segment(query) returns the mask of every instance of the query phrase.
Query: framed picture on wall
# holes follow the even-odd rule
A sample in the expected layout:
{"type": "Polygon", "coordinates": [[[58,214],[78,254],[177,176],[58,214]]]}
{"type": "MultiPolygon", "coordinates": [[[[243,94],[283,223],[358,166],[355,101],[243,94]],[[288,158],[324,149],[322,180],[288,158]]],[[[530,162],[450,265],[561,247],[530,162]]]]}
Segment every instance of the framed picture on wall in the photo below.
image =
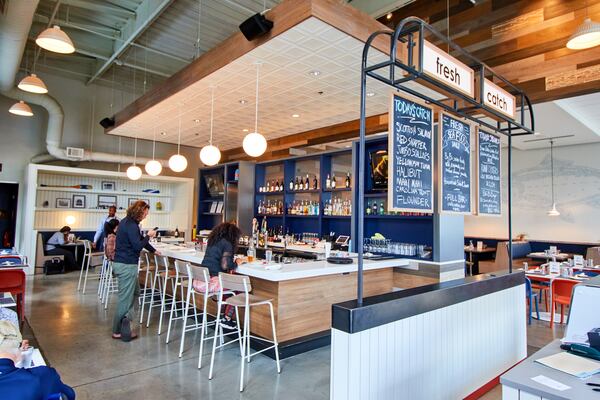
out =
{"type": "Polygon", "coordinates": [[[56,201],[56,208],[70,208],[71,206],[71,199],[65,198],[57,198],[56,201]]]}
{"type": "Polygon", "coordinates": [[[72,202],[73,208],[85,208],[86,206],[86,199],[85,195],[73,195],[72,198],[72,202]]]}
{"type": "Polygon", "coordinates": [[[114,191],[115,189],[115,182],[113,181],[103,181],[101,182],[102,190],[107,190],[114,191]]]}
{"type": "Polygon", "coordinates": [[[137,198],[129,198],[128,201],[128,207],[135,203],[136,201],[140,200],[145,202],[146,204],[150,205],[150,203],[149,199],[137,198]]]}
{"type": "Polygon", "coordinates": [[[109,208],[111,206],[117,206],[117,196],[109,195],[98,195],[98,208],[105,209],[109,208]]]}

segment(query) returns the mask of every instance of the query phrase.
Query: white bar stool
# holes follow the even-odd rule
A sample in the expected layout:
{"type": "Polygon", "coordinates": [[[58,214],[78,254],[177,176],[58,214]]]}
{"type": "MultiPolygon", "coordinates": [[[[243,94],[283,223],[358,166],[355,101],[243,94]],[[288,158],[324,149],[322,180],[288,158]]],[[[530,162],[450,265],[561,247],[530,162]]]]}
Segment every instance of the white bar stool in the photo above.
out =
{"type": "Polygon", "coordinates": [[[159,257],[155,255],[156,271],[153,282],[152,291],[154,292],[157,283],[161,294],[161,300],[160,305],[154,303],[154,297],[151,298],[148,313],[147,328],[150,323],[152,308],[160,306],[159,321],[158,331],[157,334],[160,335],[162,330],[163,315],[169,313],[166,307],[170,307],[173,301],[177,301],[176,296],[176,290],[177,286],[175,283],[176,274],[175,270],[169,268],[169,261],[167,256],[159,257]],[[170,282],[171,284],[172,294],[167,294],[167,287],[170,282]],[[162,261],[162,267],[161,264],[161,259],[162,261]]]}
{"type": "MultiPolygon", "coordinates": [[[[211,292],[209,287],[210,281],[210,275],[207,267],[196,266],[186,263],[186,268],[189,279],[187,288],[186,303],[184,311],[184,323],[182,331],[181,338],[179,357],[182,356],[186,332],[192,331],[198,329],[202,329],[200,343],[198,368],[201,368],[204,341],[212,338],[204,336],[208,333],[208,327],[216,324],[216,318],[212,321],[208,322],[208,313],[207,309],[208,303],[208,299],[213,296],[218,295],[218,292],[211,292]],[[188,327],[188,312],[190,305],[190,298],[192,299],[194,310],[196,310],[195,294],[202,294],[203,298],[202,318],[202,322],[198,324],[197,315],[197,311],[195,311],[195,324],[188,327]],[[192,284],[194,280],[203,282],[205,287],[203,292],[196,291],[192,284]]],[[[235,294],[232,292],[223,290],[223,294],[235,294]]]]}
{"type": "Polygon", "coordinates": [[[108,301],[111,293],[115,293],[118,292],[118,283],[117,278],[113,276],[113,261],[107,260],[107,269],[105,278],[105,282],[103,286],[103,293],[101,299],[101,303],[104,304],[105,311],[108,307],[108,301]]]}
{"type": "Polygon", "coordinates": [[[244,373],[245,361],[250,362],[251,357],[268,350],[274,349],[276,358],[277,372],[281,372],[273,308],[272,299],[266,299],[250,294],[252,289],[249,277],[241,275],[236,275],[224,273],[219,273],[219,278],[220,288],[218,298],[217,321],[213,338],[213,343],[209,374],[209,379],[212,379],[213,375],[214,358],[216,348],[221,348],[229,344],[240,340],[240,338],[231,341],[220,345],[217,347],[216,342],[218,332],[222,329],[220,321],[220,311],[222,303],[235,307],[237,324],[239,333],[239,307],[244,307],[244,325],[241,340],[240,393],[244,388],[244,373]],[[260,306],[267,305],[269,306],[272,329],[273,340],[271,340],[251,335],[250,331],[250,307],[260,306]],[[265,342],[272,343],[272,345],[254,353],[250,352],[250,337],[265,342]],[[224,288],[234,291],[243,292],[223,300],[224,288]]]}
{"type": "MultiPolygon", "coordinates": [[[[169,343],[172,324],[174,320],[183,319],[185,315],[178,316],[174,316],[174,312],[184,312],[184,307],[189,306],[184,300],[185,296],[184,289],[186,286],[190,287],[186,268],[184,262],[179,260],[175,260],[174,263],[175,276],[172,281],[173,286],[173,300],[171,301],[171,305],[169,313],[169,320],[166,341],[167,345],[169,343]],[[180,288],[181,296],[181,300],[178,302],[176,295],[178,287],[180,288]],[[182,306],[178,308],[177,302],[182,306]]],[[[198,325],[196,306],[194,297],[193,301],[195,324],[198,325]]],[[[187,308],[184,313],[187,314],[187,308]]]]}
{"type": "Polygon", "coordinates": [[[104,256],[104,252],[92,252],[92,248],[91,243],[88,239],[83,241],[84,247],[84,254],[82,262],[82,267],[80,273],[78,284],[77,291],[79,291],[81,286],[82,277],[84,274],[84,268],[85,270],[85,277],[83,282],[83,286],[82,293],[85,294],[85,290],[88,276],[88,272],[90,267],[94,267],[102,264],[96,264],[92,263],[93,257],[100,257],[104,256]]]}
{"type": "Polygon", "coordinates": [[[155,296],[155,292],[151,286],[149,286],[150,281],[153,280],[156,273],[156,266],[151,264],[150,261],[149,252],[143,249],[140,256],[142,265],[140,265],[139,272],[145,272],[145,277],[144,284],[140,291],[140,294],[138,299],[138,303],[140,306],[140,319],[139,323],[142,324],[143,320],[144,312],[146,301],[150,299],[155,296]]]}

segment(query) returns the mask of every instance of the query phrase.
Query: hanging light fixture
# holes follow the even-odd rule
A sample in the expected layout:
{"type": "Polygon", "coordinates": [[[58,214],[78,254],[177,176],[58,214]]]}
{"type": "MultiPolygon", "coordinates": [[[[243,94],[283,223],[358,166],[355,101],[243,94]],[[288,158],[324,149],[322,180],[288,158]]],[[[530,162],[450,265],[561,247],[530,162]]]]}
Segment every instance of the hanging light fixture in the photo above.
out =
{"type": "Polygon", "coordinates": [[[586,2],[586,15],[583,24],[578,27],[568,41],[566,47],[573,50],[578,50],[591,48],[600,45],[600,24],[591,20],[588,16],[588,12],[587,1],[586,2]]]}
{"type": "Polygon", "coordinates": [[[257,73],[256,78],[255,121],[255,127],[254,132],[248,134],[244,137],[243,142],[243,148],[245,153],[252,157],[257,157],[261,156],[265,152],[267,148],[267,144],[266,140],[264,136],[258,132],[258,115],[259,93],[259,69],[261,64],[258,60],[256,63],[256,69],[257,73]]]}
{"type": "Polygon", "coordinates": [[[153,133],[153,143],[152,160],[149,160],[145,165],[145,169],[149,176],[157,176],[161,173],[162,169],[162,165],[159,161],[155,160],[155,146],[156,126],[153,133]]]}
{"type": "Polygon", "coordinates": [[[44,83],[36,74],[32,73],[33,74],[27,76],[20,81],[18,85],[18,88],[24,91],[33,93],[42,94],[48,93],[48,89],[44,83]]]}
{"type": "Polygon", "coordinates": [[[127,177],[132,180],[136,180],[140,179],[142,175],[142,171],[141,168],[136,165],[137,151],[137,136],[135,137],[134,152],[134,160],[133,165],[129,166],[126,172],[127,177]]]}
{"type": "Polygon", "coordinates": [[[210,166],[216,165],[220,160],[221,156],[221,152],[217,147],[213,145],[213,127],[214,105],[214,86],[211,89],[211,109],[210,130],[210,134],[209,145],[202,148],[199,155],[201,160],[205,165],[210,166]]]}
{"type": "Polygon", "coordinates": [[[23,116],[33,116],[33,113],[29,105],[23,101],[19,101],[19,102],[10,107],[9,112],[16,115],[23,116]]]}
{"type": "Polygon", "coordinates": [[[184,171],[187,167],[188,162],[186,158],[182,155],[180,153],[181,129],[181,112],[182,106],[180,106],[179,118],[178,141],[177,154],[171,156],[168,163],[171,170],[175,172],[180,172],[184,171]]]}
{"type": "Polygon", "coordinates": [[[72,41],[66,33],[60,29],[59,25],[54,25],[54,26],[43,31],[36,39],[36,44],[42,48],[54,52],[64,54],[69,54],[74,52],[75,48],[72,41]]]}
{"type": "Polygon", "coordinates": [[[559,216],[560,212],[556,209],[555,197],[554,192],[554,177],[553,156],[553,140],[551,140],[550,143],[551,166],[551,177],[552,203],[552,207],[547,213],[548,216],[559,216]]]}

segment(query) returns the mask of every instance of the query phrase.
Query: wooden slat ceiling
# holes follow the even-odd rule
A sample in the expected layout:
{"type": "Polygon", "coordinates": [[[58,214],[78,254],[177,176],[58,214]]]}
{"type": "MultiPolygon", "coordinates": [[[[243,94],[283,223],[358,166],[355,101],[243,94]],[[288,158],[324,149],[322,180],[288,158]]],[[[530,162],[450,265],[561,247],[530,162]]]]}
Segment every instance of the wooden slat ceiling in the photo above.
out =
{"type": "MultiPolygon", "coordinates": [[[[600,21],[600,0],[500,0],[478,1],[476,6],[467,0],[450,0],[450,36],[453,41],[525,91],[534,103],[542,102],[596,92],[600,87],[600,46],[587,50],[574,51],[566,48],[567,40],[588,15],[594,21],[600,21]]],[[[424,19],[444,34],[447,29],[447,0],[418,0],[394,12],[390,21],[384,16],[379,21],[392,28],[402,19],[409,16],[416,16],[424,19]]]]}

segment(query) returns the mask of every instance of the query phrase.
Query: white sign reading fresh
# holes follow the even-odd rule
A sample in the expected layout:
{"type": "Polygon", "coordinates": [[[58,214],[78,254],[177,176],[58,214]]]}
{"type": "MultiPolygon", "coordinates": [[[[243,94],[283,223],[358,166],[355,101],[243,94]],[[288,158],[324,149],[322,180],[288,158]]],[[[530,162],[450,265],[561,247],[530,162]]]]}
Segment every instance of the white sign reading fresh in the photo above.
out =
{"type": "Polygon", "coordinates": [[[485,105],[490,107],[513,119],[515,118],[516,108],[516,104],[515,97],[497,85],[487,79],[484,79],[484,84],[483,101],[485,105]]]}
{"type": "Polygon", "coordinates": [[[453,88],[473,98],[474,98],[474,83],[473,70],[455,58],[444,52],[434,45],[424,40],[423,57],[423,72],[437,80],[444,83],[453,88]]]}

